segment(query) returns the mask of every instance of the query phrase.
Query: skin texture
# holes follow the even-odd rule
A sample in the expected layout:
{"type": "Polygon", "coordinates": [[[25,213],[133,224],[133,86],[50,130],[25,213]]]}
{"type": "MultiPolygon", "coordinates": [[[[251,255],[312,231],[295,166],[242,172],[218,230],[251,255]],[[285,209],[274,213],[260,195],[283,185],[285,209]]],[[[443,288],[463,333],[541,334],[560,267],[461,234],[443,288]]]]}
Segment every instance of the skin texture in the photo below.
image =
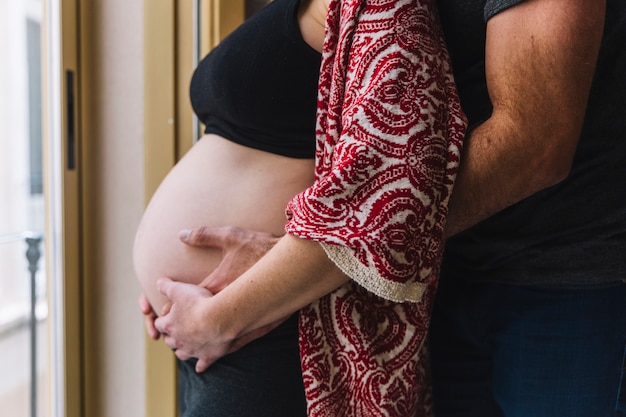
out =
{"type": "Polygon", "coordinates": [[[236,225],[242,228],[280,235],[284,234],[285,219],[284,208],[291,198],[308,187],[313,183],[314,160],[290,158],[242,146],[216,135],[205,135],[185,155],[168,174],[154,194],[144,213],[136,233],[133,255],[136,276],[155,311],[159,313],[167,301],[156,289],[156,280],[164,275],[176,280],[203,286],[213,293],[217,292],[229,283],[218,280],[218,275],[210,282],[206,278],[219,264],[222,259],[223,250],[208,248],[194,248],[180,242],[177,237],[180,230],[208,226],[236,225]]]}
{"type": "Polygon", "coordinates": [[[319,244],[289,235],[284,235],[275,246],[247,271],[214,296],[204,288],[195,285],[175,282],[166,278],[158,281],[159,290],[172,301],[170,310],[155,321],[155,325],[169,347],[176,350],[176,356],[183,360],[193,357],[199,358],[196,371],[201,372],[222,356],[237,349],[247,342],[264,334],[289,315],[347,282],[349,278],[341,273],[329,259],[319,244]]]}
{"type": "Polygon", "coordinates": [[[330,0],[306,0],[301,3],[298,16],[300,30],[304,40],[315,49],[320,52],[323,50],[325,20],[330,0]]]}
{"type": "MultiPolygon", "coordinates": [[[[561,181],[568,175],[578,139],[599,47],[604,15],[604,2],[595,0],[529,0],[499,14],[489,21],[487,29],[486,73],[489,91],[494,107],[493,116],[474,130],[468,138],[460,171],[450,205],[447,234],[451,235],[534,193],[561,181]]],[[[267,254],[231,284],[214,296],[201,288],[164,279],[159,282],[160,291],[173,302],[167,314],[153,323],[179,358],[199,357],[197,371],[202,371],[222,355],[240,347],[244,342],[260,335],[275,322],[345,283],[349,279],[337,271],[318,244],[285,235],[267,254]]],[[[201,234],[210,236],[213,231],[206,228],[201,234]]]]}
{"type": "MultiPolygon", "coordinates": [[[[182,242],[192,247],[220,249],[225,255],[217,268],[198,285],[209,290],[209,292],[216,293],[225,287],[225,283],[230,283],[253,265],[279,241],[280,237],[267,233],[252,231],[232,226],[214,228],[202,227],[191,230],[182,230],[179,237],[182,242]],[[213,287],[216,282],[222,284],[217,288],[213,287]]],[[[154,322],[158,316],[152,308],[148,299],[145,294],[141,294],[138,301],[140,309],[145,318],[145,324],[148,335],[154,340],[158,340],[162,335],[155,327],[154,322]]],[[[164,314],[170,309],[168,304],[161,313],[164,314]]],[[[275,324],[281,324],[282,319],[275,324]]]]}
{"type": "MultiPolygon", "coordinates": [[[[209,291],[202,291],[197,294],[208,297],[220,291],[256,261],[275,244],[278,238],[270,233],[255,233],[236,227],[217,228],[209,233],[206,228],[193,229],[190,233],[186,232],[181,235],[181,240],[191,247],[208,250],[206,253],[215,257],[221,252],[223,256],[222,262],[213,270],[214,265],[208,265],[213,272],[203,279],[191,278],[184,275],[180,276],[181,266],[197,273],[201,267],[189,262],[189,254],[204,253],[200,251],[184,251],[173,245],[178,251],[173,255],[181,257],[186,254],[185,263],[173,266],[168,262],[173,256],[170,251],[165,260],[166,265],[179,273],[179,276],[171,277],[178,281],[183,281],[198,285],[209,291]],[[212,244],[216,240],[220,244],[212,244]]],[[[325,17],[329,0],[303,0],[299,9],[298,18],[300,29],[304,39],[312,47],[321,52],[323,42],[325,17]]],[[[158,339],[163,334],[155,327],[156,313],[167,314],[171,308],[163,299],[151,294],[142,294],[139,299],[140,309],[145,316],[147,331],[151,338],[158,339]],[[151,305],[156,306],[156,312],[152,309],[151,305]]],[[[235,344],[235,348],[245,341],[263,334],[283,321],[282,316],[256,332],[251,333],[239,339],[239,343],[235,344]]],[[[141,252],[145,256],[140,259],[153,270],[158,269],[159,265],[154,265],[154,251],[146,250],[145,246],[141,252]]],[[[255,162],[259,169],[269,166],[276,172],[275,162],[257,162],[262,156],[257,156],[255,162]]],[[[148,278],[146,288],[152,290],[151,274],[144,273],[148,278]]],[[[311,161],[311,168],[303,175],[310,175],[312,182],[313,168],[311,161]]],[[[209,208],[202,211],[205,215],[213,213],[214,209],[209,208]]],[[[148,232],[143,240],[150,242],[152,234],[148,232]]],[[[257,216],[253,216],[259,223],[268,223],[257,216]]],[[[251,161],[246,160],[245,166],[249,172],[251,161]]],[[[173,188],[184,189],[184,182],[173,188]]],[[[292,176],[300,175],[293,170],[289,170],[292,176]]],[[[156,249],[161,248],[153,242],[152,246],[156,249]]],[[[159,218],[157,218],[153,225],[158,225],[159,218]]],[[[229,163],[231,158],[223,158],[229,163]]],[[[234,171],[242,171],[242,166],[234,171]]],[[[172,198],[164,198],[171,202],[172,198]]],[[[184,354],[180,350],[179,357],[184,354]]],[[[189,195],[183,193],[183,198],[189,195]]],[[[157,258],[163,263],[163,258],[157,258]]],[[[263,210],[260,206],[256,210],[263,210]]],[[[206,259],[208,254],[201,259],[206,259]]],[[[284,213],[280,210],[275,212],[284,213]]]]}
{"type": "Polygon", "coordinates": [[[474,130],[466,140],[461,167],[450,203],[447,234],[453,235],[536,192],[562,181],[569,173],[581,130],[602,33],[606,2],[595,0],[528,0],[495,16],[487,23],[486,66],[487,85],[494,109],[491,118],[474,130]]]}

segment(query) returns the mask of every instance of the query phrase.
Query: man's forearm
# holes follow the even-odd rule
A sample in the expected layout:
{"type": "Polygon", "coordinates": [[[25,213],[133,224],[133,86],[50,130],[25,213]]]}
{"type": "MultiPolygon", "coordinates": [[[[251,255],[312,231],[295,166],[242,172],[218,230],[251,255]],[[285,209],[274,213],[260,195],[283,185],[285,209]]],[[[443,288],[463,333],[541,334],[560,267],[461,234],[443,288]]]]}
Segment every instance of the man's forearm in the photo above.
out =
{"type": "Polygon", "coordinates": [[[485,65],[487,86],[493,106],[493,113],[487,121],[472,131],[466,142],[457,182],[451,198],[447,230],[447,236],[452,235],[541,190],[562,181],[569,173],[580,134],[602,35],[605,10],[604,1],[592,0],[573,0],[566,2],[547,0],[525,1],[492,17],[488,22],[485,65]]]}
{"type": "Polygon", "coordinates": [[[463,156],[456,182],[449,204],[449,212],[446,227],[446,237],[452,236],[472,226],[509,206],[563,179],[556,175],[542,175],[542,171],[534,169],[527,161],[532,155],[512,126],[507,126],[506,121],[500,121],[494,117],[475,129],[466,140],[463,156]]]}

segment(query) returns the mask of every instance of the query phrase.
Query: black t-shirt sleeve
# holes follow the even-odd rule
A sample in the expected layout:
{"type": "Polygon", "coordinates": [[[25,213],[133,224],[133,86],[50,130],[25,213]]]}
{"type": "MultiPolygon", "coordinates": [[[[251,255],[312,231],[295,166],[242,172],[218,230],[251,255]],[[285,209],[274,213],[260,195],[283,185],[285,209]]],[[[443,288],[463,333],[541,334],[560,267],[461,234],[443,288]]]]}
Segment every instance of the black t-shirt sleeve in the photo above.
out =
{"type": "Polygon", "coordinates": [[[485,4],[484,13],[485,22],[498,13],[506,9],[523,2],[525,0],[487,0],[485,4]]]}

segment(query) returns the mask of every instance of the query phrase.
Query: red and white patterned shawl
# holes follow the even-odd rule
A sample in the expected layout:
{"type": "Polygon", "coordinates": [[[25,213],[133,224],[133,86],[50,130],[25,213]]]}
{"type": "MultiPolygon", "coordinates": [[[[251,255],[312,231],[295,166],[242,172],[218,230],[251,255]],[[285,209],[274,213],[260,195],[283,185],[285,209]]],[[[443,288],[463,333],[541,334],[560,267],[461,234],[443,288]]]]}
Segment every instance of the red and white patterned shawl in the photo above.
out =
{"type": "Polygon", "coordinates": [[[430,403],[426,363],[423,349],[442,256],[447,205],[456,175],[466,124],[458,98],[434,0],[332,0],[329,9],[319,85],[317,128],[316,178],[313,186],[292,200],[287,209],[287,233],[320,242],[331,260],[352,279],[349,283],[301,311],[300,340],[304,380],[310,416],[354,417],[377,416],[400,417],[429,415],[430,403]]]}

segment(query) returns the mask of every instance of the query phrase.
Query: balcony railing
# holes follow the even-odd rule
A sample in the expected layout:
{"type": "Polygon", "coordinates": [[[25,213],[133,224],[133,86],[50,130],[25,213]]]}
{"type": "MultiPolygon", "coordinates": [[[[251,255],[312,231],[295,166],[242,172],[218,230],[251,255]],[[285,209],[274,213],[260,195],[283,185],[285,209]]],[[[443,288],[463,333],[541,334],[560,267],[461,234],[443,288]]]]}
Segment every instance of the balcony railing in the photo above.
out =
{"type": "MultiPolygon", "coordinates": [[[[27,317],[30,333],[30,413],[31,417],[36,417],[37,409],[37,318],[44,318],[47,314],[47,309],[38,309],[38,304],[37,283],[36,279],[39,268],[39,263],[41,256],[41,245],[43,241],[43,234],[32,232],[23,232],[0,236],[0,245],[4,245],[14,243],[21,241],[25,243],[25,250],[24,254],[28,271],[30,274],[29,286],[30,292],[29,313],[27,313],[27,317]]],[[[24,318],[22,313],[11,318],[18,326],[24,318]]],[[[11,325],[11,323],[5,323],[5,325],[11,325]]]]}

